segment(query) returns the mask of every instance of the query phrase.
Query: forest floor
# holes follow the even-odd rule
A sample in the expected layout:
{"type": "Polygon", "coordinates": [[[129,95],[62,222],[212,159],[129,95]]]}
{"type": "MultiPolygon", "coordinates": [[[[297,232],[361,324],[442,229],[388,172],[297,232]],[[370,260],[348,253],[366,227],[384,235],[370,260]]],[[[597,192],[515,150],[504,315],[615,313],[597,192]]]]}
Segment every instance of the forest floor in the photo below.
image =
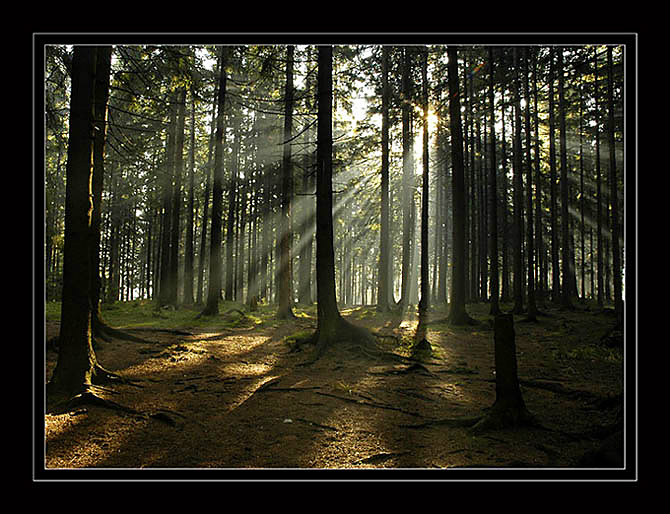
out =
{"type": "MultiPolygon", "coordinates": [[[[572,312],[547,307],[537,323],[525,322],[522,315],[515,318],[518,371],[525,404],[545,429],[530,427],[508,428],[475,435],[468,428],[451,426],[439,420],[480,415],[496,401],[493,332],[487,304],[467,306],[478,325],[456,328],[443,321],[447,311],[431,312],[427,336],[433,351],[417,360],[408,360],[417,319],[376,313],[374,307],[342,309],[343,315],[354,323],[391,337],[378,338],[379,346],[400,359],[386,359],[348,350],[332,349],[311,365],[305,366],[313,347],[294,348],[291,336],[308,333],[316,327],[315,308],[296,308],[295,320],[277,321],[270,306],[248,313],[240,304],[223,303],[218,317],[196,319],[196,309],[154,311],[149,301],[137,301],[106,307],[102,313],[109,324],[147,340],[146,344],[115,339],[96,343],[97,359],[105,368],[137,382],[133,384],[116,384],[99,389],[98,394],[135,411],[129,413],[96,406],[81,406],[61,414],[45,414],[45,468],[263,469],[462,468],[572,468],[584,453],[601,445],[598,429],[614,423],[624,386],[624,356],[621,348],[604,345],[600,339],[616,325],[613,314],[582,305],[572,312]]],[[[57,306],[47,306],[46,337],[58,336],[57,306]]],[[[46,382],[53,371],[58,355],[49,349],[46,354],[46,382]]]]}

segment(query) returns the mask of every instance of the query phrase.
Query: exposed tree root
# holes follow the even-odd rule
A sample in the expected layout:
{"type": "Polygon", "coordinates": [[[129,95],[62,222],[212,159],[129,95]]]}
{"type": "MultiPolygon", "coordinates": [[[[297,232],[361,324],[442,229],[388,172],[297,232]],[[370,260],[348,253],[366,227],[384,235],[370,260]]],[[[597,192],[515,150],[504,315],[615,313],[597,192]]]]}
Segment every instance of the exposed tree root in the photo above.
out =
{"type": "Polygon", "coordinates": [[[445,426],[455,428],[468,428],[473,426],[482,419],[482,416],[475,416],[477,417],[448,418],[433,420],[418,424],[408,425],[400,425],[404,428],[417,429],[427,428],[437,426],[445,426]]]}
{"type": "Polygon", "coordinates": [[[97,395],[91,388],[87,388],[81,393],[76,395],[67,401],[64,406],[69,410],[86,405],[96,406],[134,415],[140,415],[141,413],[134,409],[97,395]]]}
{"type": "Polygon", "coordinates": [[[130,334],[125,331],[114,328],[101,321],[93,322],[93,336],[99,337],[108,342],[113,338],[127,341],[143,343],[151,343],[151,341],[130,334]]]}
{"type": "Polygon", "coordinates": [[[97,386],[85,387],[83,391],[63,401],[57,402],[46,410],[52,414],[61,414],[78,410],[82,407],[91,406],[103,408],[130,415],[146,419],[149,418],[166,423],[171,426],[175,426],[177,422],[161,410],[154,413],[147,414],[132,408],[102,397],[97,394],[93,389],[104,389],[97,386]]]}
{"type": "Polygon", "coordinates": [[[473,425],[471,431],[476,434],[480,434],[490,430],[498,430],[511,427],[518,427],[522,426],[539,428],[541,426],[534,416],[528,411],[523,403],[520,404],[496,401],[492,408],[473,425]]]}
{"type": "Polygon", "coordinates": [[[94,370],[93,381],[94,385],[113,384],[119,384],[130,385],[135,387],[142,388],[143,386],[136,384],[137,380],[127,378],[110,371],[102,367],[100,364],[96,363],[94,370]]]}
{"type": "Polygon", "coordinates": [[[415,417],[423,417],[421,414],[390,405],[378,402],[373,399],[369,399],[367,400],[350,397],[345,397],[329,393],[319,391],[315,391],[315,394],[338,399],[347,402],[377,408],[396,411],[415,417]]]}
{"type": "Polygon", "coordinates": [[[276,318],[280,320],[292,320],[296,319],[296,316],[291,307],[283,309],[279,309],[276,314],[276,318]]]}
{"type": "Polygon", "coordinates": [[[377,347],[374,335],[366,329],[353,324],[341,317],[339,317],[335,326],[330,329],[328,333],[322,333],[319,328],[311,335],[305,338],[302,344],[314,344],[315,348],[313,354],[302,366],[307,366],[312,364],[319,360],[328,350],[335,347],[339,350],[346,350],[361,354],[367,357],[374,358],[378,356],[381,352],[377,347]]]}

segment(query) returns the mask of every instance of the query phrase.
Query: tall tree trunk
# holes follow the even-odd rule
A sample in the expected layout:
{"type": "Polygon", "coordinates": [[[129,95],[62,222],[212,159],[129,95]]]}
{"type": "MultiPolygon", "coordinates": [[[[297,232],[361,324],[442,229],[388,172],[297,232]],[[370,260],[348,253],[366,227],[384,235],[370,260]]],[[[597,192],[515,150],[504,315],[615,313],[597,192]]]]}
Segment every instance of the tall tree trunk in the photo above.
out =
{"type": "Polygon", "coordinates": [[[278,305],[277,318],[284,319],[294,317],[293,310],[292,242],[293,238],[291,213],[293,190],[293,176],[292,149],[293,111],[294,97],[293,74],[294,47],[290,45],[287,48],[285,93],[284,104],[284,137],[282,167],[281,196],[281,213],[279,229],[280,258],[277,281],[278,285],[278,305]]]}
{"type": "Polygon", "coordinates": [[[447,295],[447,277],[449,250],[448,232],[449,214],[449,195],[448,191],[449,165],[446,137],[441,123],[438,129],[438,161],[443,162],[442,167],[438,172],[438,195],[440,199],[438,203],[439,209],[437,217],[440,221],[437,226],[437,232],[439,232],[438,261],[438,280],[436,298],[437,304],[444,304],[448,302],[447,295]]]}
{"type": "Polygon", "coordinates": [[[318,46],[318,130],[317,153],[317,177],[316,190],[317,194],[316,219],[317,303],[317,329],[313,337],[317,345],[317,358],[333,343],[344,341],[369,341],[373,338],[369,333],[349,323],[342,318],[337,305],[335,285],[335,265],[333,235],[332,200],[332,153],[333,149],[332,138],[332,46],[318,46]]]}
{"type": "MultiPolygon", "coordinates": [[[[533,207],[532,182],[533,167],[532,165],[531,152],[532,140],[531,133],[530,112],[531,102],[529,84],[530,65],[529,64],[529,49],[525,46],[524,51],[524,93],[526,101],[525,112],[526,142],[526,186],[527,208],[526,237],[527,236],[526,250],[527,258],[527,298],[528,308],[527,319],[533,321],[537,319],[537,309],[535,295],[535,286],[534,271],[535,263],[534,240],[533,207]]],[[[534,158],[538,159],[537,152],[534,158]]]]}
{"type": "Polygon", "coordinates": [[[600,161],[600,117],[598,75],[598,64],[597,47],[594,51],[594,85],[595,111],[596,123],[594,128],[596,135],[595,147],[596,175],[596,195],[597,211],[596,215],[597,231],[596,237],[597,253],[597,263],[596,267],[597,281],[597,303],[601,308],[604,303],[603,299],[604,287],[603,245],[602,232],[603,221],[602,218],[602,183],[600,161]]]}
{"type": "Polygon", "coordinates": [[[162,307],[170,304],[170,295],[172,288],[171,284],[172,278],[170,271],[171,245],[171,224],[173,220],[172,212],[173,208],[173,190],[174,156],[176,121],[176,109],[173,101],[170,101],[169,108],[169,118],[167,134],[165,163],[162,180],[162,204],[163,208],[161,244],[160,279],[158,307],[162,307]]]}
{"type": "Polygon", "coordinates": [[[170,241],[169,276],[169,290],[167,298],[168,304],[177,307],[178,303],[178,277],[179,245],[181,230],[182,177],[183,173],[183,159],[185,116],[185,104],[186,88],[181,88],[177,93],[177,105],[175,135],[174,158],[174,181],[172,205],[172,215],[170,241]]]}
{"type": "Polygon", "coordinates": [[[411,240],[410,233],[412,229],[411,221],[413,208],[412,182],[413,176],[413,140],[411,126],[411,104],[410,97],[411,93],[410,60],[409,50],[406,46],[403,50],[402,77],[402,143],[403,147],[402,200],[403,226],[401,281],[402,279],[400,304],[403,311],[410,302],[410,296],[411,270],[410,266],[411,256],[411,240]]]}
{"type": "Polygon", "coordinates": [[[501,251],[502,255],[501,264],[501,302],[509,302],[510,298],[509,259],[509,239],[508,235],[510,229],[508,221],[508,177],[506,133],[505,97],[503,88],[501,95],[502,130],[501,137],[502,160],[501,191],[501,213],[502,245],[501,251]]]}
{"type": "Polygon", "coordinates": [[[535,275],[537,278],[535,281],[535,295],[536,305],[538,298],[542,304],[546,290],[543,285],[543,272],[546,261],[545,256],[543,237],[542,206],[542,183],[540,160],[540,143],[539,120],[537,76],[538,78],[538,53],[535,52],[533,60],[533,95],[534,115],[535,145],[535,222],[535,254],[536,258],[535,275]]]}
{"type": "MultiPolygon", "coordinates": [[[[204,277],[205,259],[206,255],[207,229],[209,202],[211,187],[211,180],[213,164],[212,155],[214,151],[216,131],[218,94],[218,83],[215,89],[215,97],[212,106],[212,112],[210,134],[208,148],[206,171],[206,180],[205,189],[203,197],[203,203],[202,226],[200,244],[198,271],[198,279],[196,303],[201,306],[203,301],[204,277]]],[[[217,72],[220,66],[220,62],[217,62],[217,72]]]]}
{"type": "Polygon", "coordinates": [[[224,299],[227,301],[234,301],[234,254],[236,215],[237,207],[238,181],[238,164],[241,142],[241,120],[239,115],[231,114],[233,127],[233,136],[232,151],[230,167],[231,171],[228,190],[228,209],[225,240],[225,264],[224,287],[224,299]]]}
{"type": "Polygon", "coordinates": [[[572,308],[571,298],[572,290],[570,286],[570,244],[569,239],[571,236],[569,228],[569,205],[568,182],[567,145],[564,80],[563,57],[563,51],[561,48],[558,53],[558,84],[559,104],[560,160],[561,206],[562,228],[561,236],[562,246],[562,272],[561,277],[562,281],[561,304],[563,308],[572,308]]]}
{"type": "Polygon", "coordinates": [[[185,246],[184,267],[184,279],[183,302],[190,305],[194,303],[194,293],[193,289],[194,281],[194,234],[195,214],[194,209],[195,166],[195,96],[192,86],[191,92],[190,140],[189,151],[189,176],[187,210],[187,220],[185,246]]]}
{"type": "Polygon", "coordinates": [[[498,242],[497,201],[498,197],[497,182],[496,141],[495,124],[495,80],[494,73],[495,69],[494,50],[490,46],[488,50],[489,62],[489,83],[490,135],[490,158],[489,181],[489,234],[490,256],[490,314],[495,316],[500,314],[499,299],[498,242]]]}
{"type": "Polygon", "coordinates": [[[549,99],[549,127],[550,149],[550,209],[551,243],[552,279],[552,301],[559,304],[560,298],[560,280],[559,249],[560,245],[558,229],[558,202],[556,160],[555,133],[555,111],[554,86],[555,64],[554,54],[555,50],[551,46],[550,51],[549,99]]]}
{"type": "Polygon", "coordinates": [[[429,193],[429,144],[428,121],[428,95],[427,62],[428,50],[424,49],[422,57],[422,95],[423,109],[422,158],[423,162],[422,183],[422,195],[421,224],[420,233],[421,237],[420,274],[420,298],[418,307],[420,316],[426,313],[429,307],[429,270],[428,227],[429,193]]]}
{"type": "Polygon", "coordinates": [[[478,153],[476,146],[478,138],[476,136],[476,129],[479,119],[475,120],[474,106],[475,102],[475,96],[473,76],[473,72],[467,72],[468,68],[466,65],[466,88],[469,88],[469,100],[468,104],[469,120],[469,141],[470,145],[469,160],[469,180],[466,186],[466,191],[470,191],[466,195],[468,208],[470,225],[469,238],[465,238],[469,243],[469,277],[468,300],[475,302],[478,294],[477,279],[477,270],[479,263],[478,259],[477,228],[478,214],[477,175],[476,170],[478,163],[477,157],[478,153]]]}
{"type": "Polygon", "coordinates": [[[92,193],[91,186],[93,162],[93,113],[97,48],[92,46],[75,46],[72,62],[69,137],[66,172],[65,233],[63,263],[63,281],[58,360],[47,389],[48,396],[77,394],[91,385],[97,364],[96,356],[91,343],[91,311],[90,307],[91,263],[90,255],[91,237],[92,193]]]}
{"type": "Polygon", "coordinates": [[[249,258],[247,274],[247,282],[248,286],[247,303],[251,310],[255,310],[257,306],[259,286],[258,277],[258,237],[257,239],[258,215],[259,179],[258,168],[262,169],[259,160],[259,141],[260,127],[258,113],[254,117],[253,128],[252,128],[255,153],[256,165],[251,171],[250,181],[253,185],[250,192],[249,199],[250,206],[249,213],[250,232],[249,235],[249,258]]]}
{"type": "Polygon", "coordinates": [[[423,155],[423,172],[421,178],[421,276],[421,287],[419,299],[419,316],[427,314],[430,301],[428,285],[428,191],[429,170],[428,131],[428,49],[426,48],[422,51],[421,68],[421,92],[423,107],[423,135],[422,139],[423,155]]]}
{"type": "MultiPolygon", "coordinates": [[[[109,167],[110,193],[111,191],[110,208],[110,228],[109,251],[109,281],[107,289],[106,301],[110,303],[116,302],[119,298],[119,282],[120,278],[119,271],[119,240],[120,212],[117,195],[118,174],[116,172],[116,167],[112,161],[109,167]]],[[[156,245],[158,250],[160,250],[160,245],[156,245]]]]}
{"type": "Polygon", "coordinates": [[[380,232],[380,245],[377,298],[377,312],[388,312],[390,300],[390,265],[389,210],[389,113],[390,89],[388,80],[390,51],[388,46],[382,46],[382,123],[381,132],[382,143],[381,154],[382,159],[381,166],[381,209],[380,232]]]}
{"type": "Polygon", "coordinates": [[[515,127],[514,140],[514,175],[513,179],[514,201],[513,209],[514,217],[514,241],[513,264],[514,273],[513,280],[513,286],[514,304],[513,313],[518,314],[523,313],[523,258],[522,254],[523,238],[523,194],[521,134],[520,97],[519,62],[518,48],[514,46],[514,65],[515,69],[514,90],[514,123],[515,127]]]}
{"type": "Polygon", "coordinates": [[[223,183],[223,167],[224,157],[223,153],[224,135],[224,111],[226,91],[226,47],[221,47],[219,82],[217,97],[217,112],[213,178],[213,193],[210,250],[210,263],[207,302],[202,315],[214,315],[218,313],[219,301],[222,279],[221,272],[222,260],[221,262],[223,183]]]}
{"type": "MultiPolygon", "coordinates": [[[[314,205],[313,188],[314,177],[311,170],[312,164],[312,156],[310,152],[306,152],[303,156],[302,161],[303,172],[302,177],[302,190],[301,215],[302,221],[299,233],[300,260],[299,261],[299,285],[298,300],[300,304],[307,305],[311,305],[313,301],[311,277],[312,259],[312,250],[314,234],[314,205]]],[[[310,141],[311,132],[309,129],[304,132],[305,144],[310,141]]]]}
{"type": "Polygon", "coordinates": [[[94,109],[95,121],[93,152],[93,163],[92,180],[93,208],[91,216],[91,225],[92,237],[90,249],[91,269],[91,288],[90,295],[93,335],[98,335],[102,324],[104,324],[101,313],[101,294],[102,284],[100,266],[100,256],[102,205],[102,194],[103,188],[105,143],[107,127],[107,115],[112,49],[110,45],[97,47],[94,109]]]}
{"type": "Polygon", "coordinates": [[[581,277],[581,296],[583,301],[586,297],[586,263],[585,240],[585,198],[586,192],[584,186],[584,146],[583,142],[584,130],[584,87],[583,80],[580,86],[579,125],[579,160],[580,182],[580,237],[581,277]]]}
{"type": "Polygon", "coordinates": [[[613,62],[612,47],[608,45],[607,50],[608,73],[607,84],[608,108],[609,163],[610,200],[611,208],[611,224],[610,222],[612,252],[613,256],[612,265],[612,271],[614,295],[614,305],[617,316],[622,320],[623,312],[622,281],[621,270],[622,272],[619,236],[618,193],[618,186],[616,165],[615,140],[614,106],[613,83],[613,62]]]}
{"type": "Polygon", "coordinates": [[[451,297],[449,318],[451,323],[455,325],[462,325],[470,322],[470,318],[465,309],[465,266],[465,196],[463,142],[458,71],[458,62],[457,47],[451,46],[447,47],[448,62],[449,106],[451,132],[452,172],[453,235],[451,297]]]}
{"type": "Polygon", "coordinates": [[[332,46],[319,46],[318,51],[318,131],[317,154],[317,207],[316,211],[317,225],[316,235],[318,326],[319,337],[328,340],[333,336],[340,318],[336,299],[333,236],[332,201],[332,46]]]}

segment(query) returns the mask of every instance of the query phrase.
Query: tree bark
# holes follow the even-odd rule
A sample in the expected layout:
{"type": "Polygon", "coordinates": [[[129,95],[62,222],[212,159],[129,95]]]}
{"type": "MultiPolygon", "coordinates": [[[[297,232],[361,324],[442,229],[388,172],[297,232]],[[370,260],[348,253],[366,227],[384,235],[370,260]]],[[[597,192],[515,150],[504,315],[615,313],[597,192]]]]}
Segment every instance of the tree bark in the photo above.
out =
{"type": "Polygon", "coordinates": [[[495,317],[494,324],[494,353],[496,376],[496,399],[493,405],[486,415],[473,427],[473,432],[482,432],[487,430],[504,428],[508,426],[535,425],[537,421],[527,409],[521,393],[518,376],[513,314],[502,314],[495,317]]]}
{"type": "Polygon", "coordinates": [[[608,125],[609,147],[609,175],[611,214],[611,221],[610,225],[613,257],[612,264],[612,271],[614,295],[614,305],[617,316],[622,320],[623,312],[623,306],[621,264],[621,257],[619,237],[618,192],[618,186],[616,165],[615,140],[614,107],[613,82],[613,62],[612,47],[608,45],[607,50],[608,74],[607,90],[608,102],[608,125]]]}
{"type": "Polygon", "coordinates": [[[390,91],[388,77],[390,51],[388,46],[382,46],[382,125],[381,130],[382,146],[381,151],[382,155],[381,170],[381,209],[380,232],[380,245],[377,298],[377,312],[385,312],[389,311],[390,295],[389,265],[390,251],[389,226],[389,113],[390,91]]]}
{"type": "Polygon", "coordinates": [[[598,75],[598,68],[597,47],[594,51],[594,89],[595,111],[596,123],[594,128],[596,136],[595,144],[596,180],[596,197],[597,209],[596,218],[597,228],[596,232],[597,258],[596,270],[597,278],[597,304],[602,308],[604,301],[604,276],[602,228],[603,224],[602,215],[602,184],[600,156],[600,117],[598,75]]]}
{"type": "Polygon", "coordinates": [[[210,250],[210,263],[207,301],[202,315],[213,315],[218,314],[219,301],[222,280],[221,271],[222,264],[221,257],[222,230],[223,176],[224,112],[226,89],[226,47],[221,47],[219,86],[218,90],[215,147],[213,177],[213,193],[210,250]]]}
{"type": "Polygon", "coordinates": [[[518,48],[513,48],[514,56],[515,77],[514,82],[514,120],[515,130],[513,142],[514,150],[514,159],[513,194],[514,198],[513,207],[514,224],[513,279],[514,313],[519,314],[523,312],[523,258],[522,254],[523,238],[523,179],[521,137],[520,95],[519,64],[518,48]]]}
{"type": "Polygon", "coordinates": [[[451,300],[449,317],[451,324],[460,325],[468,324],[471,320],[465,309],[465,275],[467,271],[465,267],[465,196],[463,142],[458,71],[458,56],[457,47],[450,45],[447,49],[448,61],[449,105],[451,136],[451,147],[453,168],[452,177],[453,234],[451,300]]]}
{"type": "Polygon", "coordinates": [[[105,143],[107,127],[107,108],[109,93],[110,74],[112,50],[112,46],[101,46],[97,48],[96,61],[96,74],[94,100],[95,127],[94,134],[92,183],[93,205],[91,220],[92,239],[90,248],[91,270],[91,319],[93,334],[99,336],[100,328],[104,323],[101,312],[101,295],[102,283],[100,271],[100,255],[102,204],[102,196],[104,176],[104,163],[105,143]]]}
{"type": "Polygon", "coordinates": [[[184,139],[185,117],[185,104],[186,88],[181,88],[177,94],[177,105],[175,135],[174,158],[174,182],[172,204],[172,215],[170,241],[169,276],[167,303],[175,307],[178,307],[179,244],[181,232],[182,177],[183,173],[183,159],[184,139]]]}
{"type": "Polygon", "coordinates": [[[372,339],[371,335],[366,331],[349,323],[342,318],[337,305],[335,283],[335,264],[333,239],[332,196],[332,154],[333,150],[332,137],[332,46],[318,46],[318,121],[316,203],[316,251],[317,285],[317,329],[312,338],[317,344],[316,353],[317,359],[331,344],[343,341],[350,341],[358,344],[372,339]]]}
{"type": "MultiPolygon", "coordinates": [[[[529,77],[530,71],[529,60],[529,50],[527,46],[524,49],[524,93],[526,101],[525,114],[526,138],[526,187],[527,209],[526,232],[527,276],[527,302],[528,306],[527,319],[530,321],[536,321],[537,317],[537,310],[535,294],[535,282],[534,278],[535,264],[533,209],[534,211],[532,188],[533,168],[531,154],[532,139],[531,135],[530,110],[531,102],[529,84],[529,77]]],[[[535,157],[537,159],[537,151],[535,157]]]]}
{"type": "Polygon", "coordinates": [[[495,82],[494,72],[495,68],[494,51],[492,47],[489,47],[488,55],[489,57],[489,86],[490,132],[490,158],[489,181],[489,234],[490,256],[490,314],[494,316],[500,314],[499,297],[498,242],[497,199],[498,199],[497,180],[496,142],[495,123],[495,98],[494,94],[495,82]]]}
{"type": "Polygon", "coordinates": [[[400,307],[404,310],[410,302],[410,287],[412,271],[410,267],[411,255],[411,238],[410,234],[412,230],[413,198],[411,181],[413,177],[413,140],[411,126],[410,97],[411,93],[410,60],[409,50],[406,46],[403,50],[402,77],[402,104],[401,108],[402,118],[402,138],[403,152],[402,161],[403,165],[402,182],[402,190],[403,234],[402,241],[401,290],[400,307]]]}
{"type": "Polygon", "coordinates": [[[332,204],[332,46],[319,46],[318,51],[318,122],[317,167],[316,251],[317,267],[318,330],[320,339],[327,341],[335,335],[340,316],[336,300],[333,235],[332,204]]]}
{"type": "MultiPolygon", "coordinates": [[[[213,168],[212,156],[214,149],[216,132],[218,93],[218,84],[215,90],[215,96],[212,107],[212,113],[210,135],[208,147],[208,153],[206,169],[206,180],[205,189],[203,197],[203,209],[198,272],[198,280],[196,300],[197,305],[201,305],[203,300],[204,274],[206,251],[208,214],[209,206],[209,200],[211,188],[212,166],[213,168]]],[[[217,66],[220,67],[220,62],[217,62],[217,66]]]]}
{"type": "Polygon", "coordinates": [[[170,304],[170,293],[172,289],[171,283],[172,277],[170,270],[171,246],[171,230],[173,202],[174,147],[176,120],[176,109],[172,100],[169,103],[169,120],[167,130],[167,134],[165,162],[164,169],[162,173],[162,204],[163,208],[162,221],[159,285],[158,303],[158,307],[162,307],[170,304]]]}
{"type": "Polygon", "coordinates": [[[423,154],[422,189],[421,229],[420,230],[421,239],[420,272],[420,298],[418,308],[420,316],[426,314],[429,307],[429,264],[428,259],[429,255],[428,242],[429,178],[429,144],[428,121],[428,90],[427,67],[428,50],[424,49],[422,57],[422,86],[423,120],[422,147],[423,154]]]}
{"type": "Polygon", "coordinates": [[[92,46],[75,46],[72,67],[69,134],[66,173],[65,232],[63,264],[63,283],[58,360],[47,389],[48,395],[77,394],[91,385],[97,362],[91,342],[91,312],[90,305],[91,265],[90,250],[92,243],[91,219],[92,213],[92,190],[94,99],[97,48],[92,46]]]}
{"type": "Polygon", "coordinates": [[[502,117],[501,146],[502,151],[501,160],[502,169],[500,195],[501,197],[501,226],[503,237],[502,236],[501,261],[501,302],[508,302],[510,298],[509,261],[509,246],[508,199],[508,177],[506,133],[505,98],[504,89],[501,94],[501,113],[502,117]]]}
{"type": "Polygon", "coordinates": [[[194,226],[195,222],[194,203],[195,173],[195,95],[192,87],[191,89],[190,137],[189,154],[189,174],[186,231],[184,263],[184,275],[183,302],[189,305],[194,303],[194,226]]]}
{"type": "Polygon", "coordinates": [[[238,165],[241,142],[241,124],[240,115],[231,113],[233,132],[232,152],[230,166],[231,173],[228,183],[228,210],[226,222],[225,249],[224,299],[227,301],[234,301],[234,255],[236,216],[237,209],[238,183],[238,176],[239,174],[238,165]]]}
{"type": "Polygon", "coordinates": [[[562,283],[561,294],[561,306],[565,308],[571,308],[572,304],[571,300],[572,290],[570,286],[570,243],[569,239],[571,236],[569,225],[570,218],[569,211],[567,144],[565,103],[564,82],[563,54],[562,48],[558,53],[558,78],[559,112],[560,162],[561,206],[562,227],[561,236],[562,248],[561,279],[562,283]]]}
{"type": "Polygon", "coordinates": [[[284,137],[282,167],[281,195],[281,213],[279,231],[280,258],[277,281],[278,285],[278,305],[277,318],[284,319],[294,317],[293,309],[292,242],[293,238],[291,212],[292,208],[293,182],[292,146],[290,141],[292,136],[293,122],[293,107],[294,101],[293,72],[294,46],[288,45],[287,50],[285,94],[284,103],[284,137]]]}
{"type": "Polygon", "coordinates": [[[555,127],[555,100],[554,87],[555,63],[554,56],[555,50],[551,46],[550,51],[549,99],[549,127],[550,149],[550,204],[551,246],[552,276],[552,301],[559,304],[560,298],[560,278],[559,249],[560,245],[558,229],[558,200],[556,166],[555,127]]]}

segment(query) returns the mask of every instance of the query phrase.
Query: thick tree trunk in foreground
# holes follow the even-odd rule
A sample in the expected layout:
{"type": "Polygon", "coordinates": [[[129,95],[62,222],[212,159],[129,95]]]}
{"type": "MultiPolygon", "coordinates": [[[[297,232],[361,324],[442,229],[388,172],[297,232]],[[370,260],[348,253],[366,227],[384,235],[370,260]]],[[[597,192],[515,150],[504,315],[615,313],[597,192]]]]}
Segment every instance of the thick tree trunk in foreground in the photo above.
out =
{"type": "Polygon", "coordinates": [[[333,235],[332,198],[332,46],[320,46],[318,54],[318,120],[316,206],[316,248],[317,290],[317,330],[311,339],[317,343],[316,354],[317,359],[331,344],[346,341],[357,343],[371,340],[372,336],[366,331],[349,323],[342,318],[337,305],[335,282],[335,265],[333,235]]]}
{"type": "Polygon", "coordinates": [[[323,46],[318,48],[318,120],[316,210],[316,252],[318,319],[318,331],[320,339],[327,340],[333,336],[341,319],[336,300],[336,290],[335,286],[332,207],[332,46],[323,46]]]}
{"type": "Polygon", "coordinates": [[[91,343],[91,311],[90,307],[91,265],[90,251],[91,239],[92,191],[91,187],[93,160],[93,110],[97,48],[92,46],[75,46],[72,68],[72,80],[69,137],[66,174],[65,229],[61,323],[58,360],[48,387],[48,394],[77,394],[91,385],[97,362],[91,343]]]}
{"type": "Polygon", "coordinates": [[[496,383],[496,400],[488,413],[473,427],[473,431],[480,431],[527,424],[535,424],[535,420],[526,407],[520,389],[517,367],[514,323],[512,314],[501,314],[494,319],[494,331],[496,383]]]}

